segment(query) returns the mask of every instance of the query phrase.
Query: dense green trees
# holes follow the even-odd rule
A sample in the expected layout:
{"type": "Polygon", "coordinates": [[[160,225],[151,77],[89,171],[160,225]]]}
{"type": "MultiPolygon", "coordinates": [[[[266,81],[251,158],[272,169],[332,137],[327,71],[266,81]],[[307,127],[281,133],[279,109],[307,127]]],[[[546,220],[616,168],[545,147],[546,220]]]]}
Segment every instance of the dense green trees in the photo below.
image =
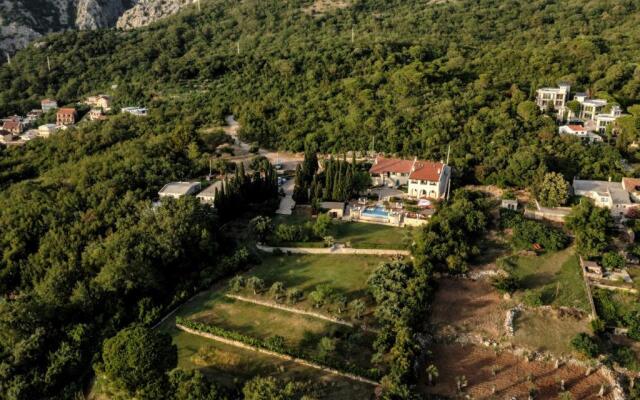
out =
{"type": "Polygon", "coordinates": [[[567,200],[569,195],[569,185],[568,183],[561,174],[551,172],[545,174],[542,181],[536,189],[536,196],[540,203],[544,207],[557,207],[564,204],[567,200]]]}
{"type": "Polygon", "coordinates": [[[168,372],[177,366],[177,349],[169,335],[158,333],[148,328],[140,326],[135,326],[121,331],[115,336],[104,342],[102,355],[103,359],[104,371],[109,380],[132,396],[144,398],[161,398],[168,390],[168,372]]]}
{"type": "Polygon", "coordinates": [[[488,219],[489,201],[479,193],[462,190],[458,190],[453,193],[451,201],[442,205],[431,219],[429,223],[418,230],[411,250],[415,258],[415,262],[419,265],[431,263],[437,268],[456,273],[466,272],[468,259],[479,252],[475,242],[488,225],[488,219]]]}
{"type": "Polygon", "coordinates": [[[608,244],[607,239],[607,232],[613,224],[609,209],[596,207],[588,198],[582,198],[579,204],[573,207],[571,213],[566,220],[566,225],[574,234],[578,252],[586,257],[595,257],[600,255],[606,248],[608,244]]]}

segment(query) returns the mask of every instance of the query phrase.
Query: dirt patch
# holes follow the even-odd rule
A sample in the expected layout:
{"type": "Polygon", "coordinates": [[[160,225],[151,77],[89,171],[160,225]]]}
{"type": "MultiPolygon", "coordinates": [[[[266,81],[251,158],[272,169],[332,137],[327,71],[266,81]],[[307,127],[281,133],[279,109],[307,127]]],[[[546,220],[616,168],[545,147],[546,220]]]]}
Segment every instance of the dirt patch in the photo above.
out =
{"type": "Polygon", "coordinates": [[[347,8],[351,5],[351,1],[347,0],[315,0],[312,4],[308,6],[303,8],[303,12],[313,16],[321,16],[326,13],[331,12],[335,10],[347,8]]]}
{"type": "MultiPolygon", "coordinates": [[[[434,387],[423,385],[422,389],[427,393],[453,397],[457,394],[457,378],[465,376],[467,384],[462,393],[476,399],[501,398],[526,398],[532,389],[536,391],[535,399],[557,399],[561,392],[560,383],[564,379],[565,390],[570,392],[573,399],[592,399],[599,398],[600,387],[607,384],[606,379],[597,372],[586,376],[584,368],[571,365],[561,365],[557,370],[553,364],[533,361],[528,362],[507,352],[496,352],[491,349],[475,345],[443,344],[432,347],[434,364],[441,373],[434,387]]],[[[613,398],[610,393],[603,398],[613,398]]]]}
{"type": "Polygon", "coordinates": [[[504,331],[503,326],[506,311],[509,307],[508,302],[503,302],[499,293],[493,288],[488,280],[478,280],[474,281],[462,279],[445,278],[440,280],[434,301],[431,321],[437,328],[447,330],[453,327],[457,331],[468,332],[472,331],[484,336],[489,336],[496,339],[503,335],[504,331]]]}

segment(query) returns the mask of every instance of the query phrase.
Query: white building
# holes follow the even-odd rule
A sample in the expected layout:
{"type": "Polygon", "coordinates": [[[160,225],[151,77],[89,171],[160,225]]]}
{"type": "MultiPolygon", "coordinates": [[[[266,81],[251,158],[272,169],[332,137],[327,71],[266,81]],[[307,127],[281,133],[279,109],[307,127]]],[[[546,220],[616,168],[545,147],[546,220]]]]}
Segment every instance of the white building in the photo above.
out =
{"type": "Polygon", "coordinates": [[[557,88],[547,87],[541,88],[537,90],[536,103],[540,109],[543,112],[551,109],[557,111],[558,117],[562,118],[566,110],[566,103],[569,97],[571,87],[567,84],[560,84],[557,88]]]}
{"type": "Polygon", "coordinates": [[[158,193],[159,197],[162,198],[170,197],[176,199],[189,195],[193,195],[200,190],[201,186],[200,182],[172,182],[165,185],[158,193]]]}
{"type": "Polygon", "coordinates": [[[588,99],[585,97],[581,97],[576,96],[576,100],[581,104],[581,109],[579,117],[584,120],[595,120],[597,115],[603,111],[607,104],[607,101],[602,99],[588,99]]]}
{"type": "Polygon", "coordinates": [[[569,135],[577,137],[586,140],[590,142],[601,142],[603,141],[602,137],[590,131],[586,128],[580,125],[565,125],[559,127],[559,134],[563,135],[569,135]]]}
{"type": "Polygon", "coordinates": [[[206,204],[213,206],[215,202],[216,194],[222,191],[224,186],[223,181],[216,181],[206,188],[199,193],[195,196],[200,200],[201,203],[206,204]]]}
{"type": "Polygon", "coordinates": [[[43,112],[44,113],[45,113],[53,109],[57,109],[58,107],[57,100],[45,99],[41,101],[41,108],[43,112]]]}
{"type": "Polygon", "coordinates": [[[397,187],[403,185],[408,185],[408,194],[413,197],[420,198],[428,198],[439,199],[445,197],[450,180],[451,171],[450,167],[441,162],[426,161],[414,159],[413,161],[380,157],[377,157],[373,165],[370,170],[373,182],[378,185],[382,185],[392,187],[397,187]]]}
{"type": "Polygon", "coordinates": [[[125,107],[121,109],[121,113],[126,113],[137,116],[147,116],[148,112],[148,108],[138,107],[125,107]]]}
{"type": "Polygon", "coordinates": [[[46,138],[47,138],[53,134],[55,134],[59,128],[59,127],[54,124],[47,124],[43,125],[38,126],[38,132],[39,136],[46,138]]]}
{"type": "Polygon", "coordinates": [[[593,200],[595,205],[602,208],[607,208],[611,210],[611,215],[615,217],[623,217],[629,209],[635,206],[631,200],[629,193],[623,186],[621,182],[602,181],[580,180],[574,179],[572,186],[573,193],[578,196],[584,196],[593,200]]]}
{"type": "Polygon", "coordinates": [[[598,133],[602,134],[606,133],[607,127],[613,123],[617,119],[622,116],[622,111],[620,107],[615,104],[608,113],[603,113],[595,115],[596,128],[598,133]]]}

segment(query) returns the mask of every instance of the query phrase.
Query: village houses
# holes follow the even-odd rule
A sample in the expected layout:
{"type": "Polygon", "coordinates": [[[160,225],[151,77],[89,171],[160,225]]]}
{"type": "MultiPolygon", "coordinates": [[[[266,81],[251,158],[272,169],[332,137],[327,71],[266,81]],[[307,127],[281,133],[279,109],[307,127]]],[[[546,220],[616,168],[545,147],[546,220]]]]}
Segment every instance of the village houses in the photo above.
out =
{"type": "Polygon", "coordinates": [[[417,198],[425,198],[440,199],[445,198],[449,183],[452,168],[441,162],[425,161],[416,159],[412,160],[405,160],[392,158],[388,158],[377,156],[370,171],[374,184],[379,185],[397,188],[397,187],[407,185],[408,195],[417,198]]]}
{"type": "Polygon", "coordinates": [[[77,112],[76,112],[75,108],[61,108],[57,110],[56,119],[57,125],[62,125],[66,126],[75,124],[77,116],[77,112]]]}
{"type": "Polygon", "coordinates": [[[95,96],[90,96],[86,98],[85,103],[86,104],[92,107],[101,109],[106,112],[111,109],[111,97],[103,94],[95,96]]]}
{"type": "Polygon", "coordinates": [[[44,113],[45,113],[51,110],[59,108],[56,100],[46,99],[45,99],[41,101],[41,108],[43,112],[44,113]]]}
{"type": "Polygon", "coordinates": [[[13,135],[17,136],[23,133],[24,128],[23,124],[19,118],[12,118],[4,120],[4,121],[2,125],[2,129],[7,132],[8,132],[13,135]]]}

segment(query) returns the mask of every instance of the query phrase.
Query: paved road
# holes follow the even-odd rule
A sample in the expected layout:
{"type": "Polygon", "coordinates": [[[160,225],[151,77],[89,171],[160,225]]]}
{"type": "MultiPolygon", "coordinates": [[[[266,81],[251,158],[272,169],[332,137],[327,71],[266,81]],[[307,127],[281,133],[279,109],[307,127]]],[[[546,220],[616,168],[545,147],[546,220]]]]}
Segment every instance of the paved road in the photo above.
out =
{"type": "Polygon", "coordinates": [[[278,209],[276,212],[277,214],[286,215],[292,215],[292,210],[295,206],[295,202],[292,197],[293,192],[295,184],[294,179],[289,179],[282,187],[285,194],[285,197],[282,198],[278,209]]]}

